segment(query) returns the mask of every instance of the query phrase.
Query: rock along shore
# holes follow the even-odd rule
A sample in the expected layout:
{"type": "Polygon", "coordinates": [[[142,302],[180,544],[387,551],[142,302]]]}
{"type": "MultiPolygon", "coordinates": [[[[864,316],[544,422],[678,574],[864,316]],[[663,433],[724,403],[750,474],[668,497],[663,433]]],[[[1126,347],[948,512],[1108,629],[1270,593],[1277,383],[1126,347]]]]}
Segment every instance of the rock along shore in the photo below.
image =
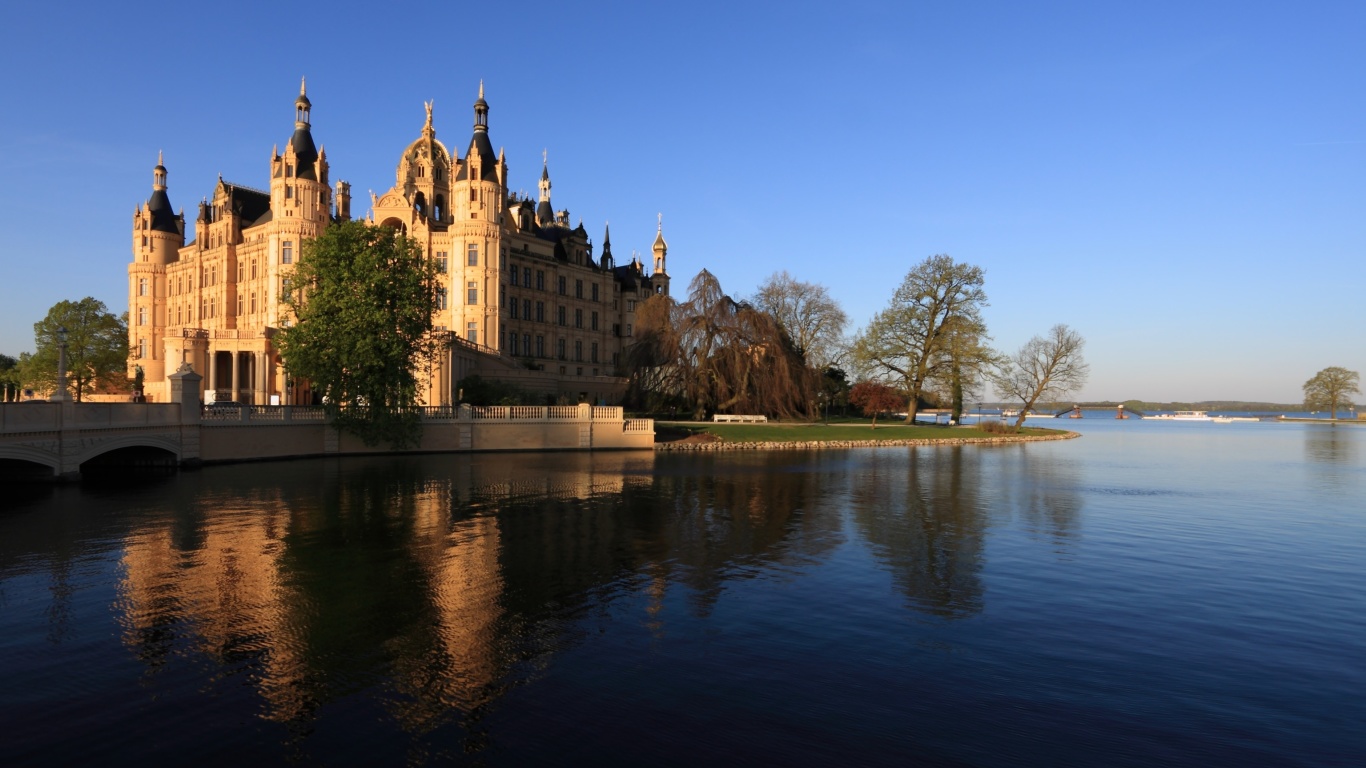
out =
{"type": "Polygon", "coordinates": [[[655,444],[655,451],[708,451],[837,449],[904,446],[924,447],[939,446],[990,445],[1065,440],[1080,437],[1079,433],[1068,431],[1058,435],[1036,436],[1013,436],[929,439],[878,440],[779,441],[686,443],[682,442],[660,443],[655,444]]]}

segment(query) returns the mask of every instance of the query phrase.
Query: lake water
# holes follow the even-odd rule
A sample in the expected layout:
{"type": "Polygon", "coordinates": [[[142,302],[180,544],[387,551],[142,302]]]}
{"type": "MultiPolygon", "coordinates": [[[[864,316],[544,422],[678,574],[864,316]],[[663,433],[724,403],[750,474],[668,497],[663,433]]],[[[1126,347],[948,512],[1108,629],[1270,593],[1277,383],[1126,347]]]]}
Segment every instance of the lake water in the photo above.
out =
{"type": "Polygon", "coordinates": [[[1309,424],[1119,422],[1101,417],[1055,423],[1085,433],[1079,440],[997,447],[701,454],[535,454],[330,460],[211,467],[139,485],[3,489],[0,538],[0,764],[379,764],[445,762],[482,764],[1043,765],[1366,765],[1366,428],[1309,424]]]}

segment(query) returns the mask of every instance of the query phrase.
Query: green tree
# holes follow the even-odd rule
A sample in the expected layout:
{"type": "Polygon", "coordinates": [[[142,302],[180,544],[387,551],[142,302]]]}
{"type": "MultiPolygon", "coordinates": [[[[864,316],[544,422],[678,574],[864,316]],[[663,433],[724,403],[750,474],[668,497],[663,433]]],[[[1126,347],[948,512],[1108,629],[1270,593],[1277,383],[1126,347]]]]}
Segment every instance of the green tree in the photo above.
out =
{"type": "Polygon", "coordinates": [[[1001,360],[992,380],[998,395],[1007,400],[1021,402],[1021,407],[1015,427],[1022,427],[1030,409],[1045,396],[1055,399],[1083,386],[1090,372],[1082,354],[1085,342],[1079,334],[1063,323],[1053,327],[1046,336],[1035,336],[1012,356],[1001,360]]]}
{"type": "Polygon", "coordinates": [[[8,402],[17,400],[21,389],[19,360],[4,354],[0,354],[0,402],[8,402]]]}
{"type": "Polygon", "coordinates": [[[275,337],[288,375],[308,380],[323,397],[324,407],[335,425],[362,438],[368,446],[384,442],[399,447],[415,444],[421,435],[417,371],[430,361],[436,348],[431,332],[431,318],[437,306],[438,278],[434,262],[423,260],[418,245],[392,228],[369,225],[357,220],[330,225],[321,236],[305,243],[289,288],[281,299],[294,320],[275,337]]]}
{"type": "Polygon", "coordinates": [[[1337,418],[1337,412],[1347,401],[1347,395],[1362,393],[1359,387],[1359,373],[1340,367],[1330,367],[1322,370],[1304,384],[1305,406],[1308,410],[1329,410],[1333,419],[1337,418]]]}
{"type": "Polygon", "coordinates": [[[81,403],[83,396],[101,389],[126,389],[129,357],[128,330],[124,320],[108,311],[104,303],[89,296],[75,302],[63,300],[51,307],[44,319],[34,325],[36,351],[30,355],[21,355],[20,376],[22,383],[42,391],[52,391],[56,389],[60,344],[58,331],[64,328],[66,332],[68,386],[75,400],[81,403]]]}
{"type": "Polygon", "coordinates": [[[985,325],[981,318],[981,309],[987,305],[983,271],[978,267],[957,262],[943,254],[930,257],[912,269],[895,292],[888,307],[874,315],[868,326],[855,338],[852,351],[853,360],[865,375],[883,379],[908,393],[907,410],[911,419],[928,388],[932,383],[957,380],[961,390],[964,373],[981,365],[982,361],[970,354],[974,350],[985,350],[985,325]]]}

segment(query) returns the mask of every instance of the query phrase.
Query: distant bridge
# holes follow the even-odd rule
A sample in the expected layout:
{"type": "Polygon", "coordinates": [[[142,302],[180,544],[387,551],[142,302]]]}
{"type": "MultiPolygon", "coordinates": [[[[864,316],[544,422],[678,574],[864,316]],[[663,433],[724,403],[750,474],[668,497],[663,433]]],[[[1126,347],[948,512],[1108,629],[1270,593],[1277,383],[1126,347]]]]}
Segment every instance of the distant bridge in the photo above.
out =
{"type": "Polygon", "coordinates": [[[1076,418],[1082,418],[1082,411],[1109,411],[1116,418],[1126,418],[1130,414],[1139,417],[1147,416],[1144,412],[1126,406],[1122,403],[1083,403],[1058,411],[1054,414],[1061,418],[1075,415],[1076,418]]]}

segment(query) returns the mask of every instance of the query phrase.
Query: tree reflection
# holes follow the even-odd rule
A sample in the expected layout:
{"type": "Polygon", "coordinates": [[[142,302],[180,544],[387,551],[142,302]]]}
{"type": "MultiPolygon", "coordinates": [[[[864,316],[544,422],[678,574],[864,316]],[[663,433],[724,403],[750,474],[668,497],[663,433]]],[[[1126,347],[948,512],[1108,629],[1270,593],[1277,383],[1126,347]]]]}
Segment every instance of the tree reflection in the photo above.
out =
{"type": "Polygon", "coordinates": [[[1310,461],[1331,464],[1348,464],[1357,462],[1359,440],[1353,427],[1341,428],[1334,426],[1321,427],[1315,424],[1305,427],[1305,455],[1310,461]]]}
{"type": "Polygon", "coordinates": [[[979,502],[981,475],[981,453],[975,449],[949,448],[911,449],[909,459],[895,451],[878,451],[857,467],[850,480],[853,519],[876,559],[891,572],[894,583],[915,609],[946,618],[960,618],[979,613],[983,604],[981,561],[987,517],[979,502]]]}

